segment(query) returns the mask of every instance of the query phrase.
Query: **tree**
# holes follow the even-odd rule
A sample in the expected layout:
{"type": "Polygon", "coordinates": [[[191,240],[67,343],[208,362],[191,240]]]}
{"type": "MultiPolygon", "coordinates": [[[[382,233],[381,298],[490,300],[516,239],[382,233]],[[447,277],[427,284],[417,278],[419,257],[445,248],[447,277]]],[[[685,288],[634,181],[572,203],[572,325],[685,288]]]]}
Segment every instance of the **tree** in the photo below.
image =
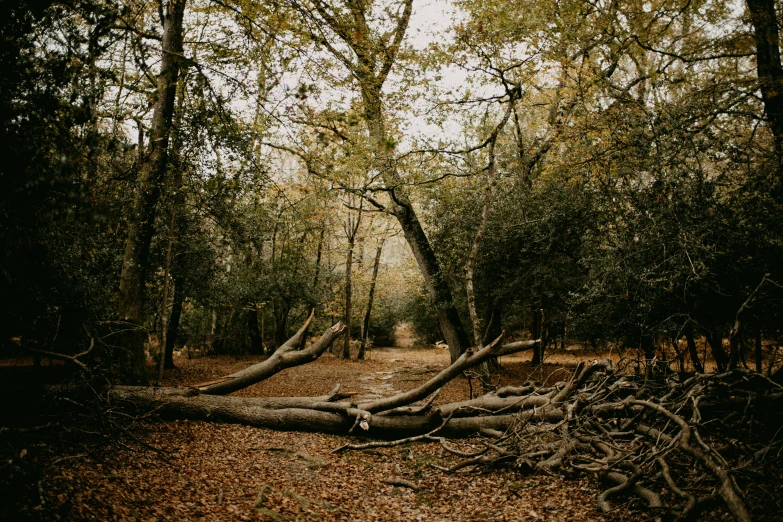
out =
{"type": "Polygon", "coordinates": [[[361,329],[361,342],[357,357],[360,360],[364,359],[369,334],[370,322],[375,293],[375,289],[377,281],[379,266],[384,243],[386,238],[382,237],[378,241],[374,258],[371,279],[368,294],[366,309],[361,329]]]}
{"type": "Polygon", "coordinates": [[[149,146],[145,159],[140,167],[138,192],[133,207],[133,218],[128,229],[120,279],[119,316],[131,330],[124,336],[126,352],[120,355],[120,364],[129,382],[145,382],[147,378],[145,365],[143,321],[144,315],[144,289],[147,279],[150,246],[154,232],[154,221],[162,184],[169,161],[169,141],[171,136],[177,84],[183,56],[183,21],[185,9],[185,0],[173,0],[167,5],[163,20],[163,34],[161,44],[161,63],[158,77],[149,146]]]}
{"type": "Polygon", "coordinates": [[[387,133],[383,108],[383,87],[396,60],[406,32],[412,9],[412,0],[405,0],[390,17],[388,32],[382,33],[370,27],[368,14],[371,4],[351,3],[335,6],[317,0],[310,4],[295,4],[305,23],[309,24],[314,39],[328,50],[351,73],[361,94],[363,116],[374,152],[374,166],[380,173],[391,200],[386,206],[372,198],[377,207],[392,214],[399,223],[421,271],[433,301],[436,305],[441,329],[449,346],[453,361],[470,345],[454,305],[449,285],[442,276],[438,260],[433,251],[397,169],[393,157],[394,141],[387,133]],[[350,56],[341,49],[337,41],[346,46],[350,56]]]}

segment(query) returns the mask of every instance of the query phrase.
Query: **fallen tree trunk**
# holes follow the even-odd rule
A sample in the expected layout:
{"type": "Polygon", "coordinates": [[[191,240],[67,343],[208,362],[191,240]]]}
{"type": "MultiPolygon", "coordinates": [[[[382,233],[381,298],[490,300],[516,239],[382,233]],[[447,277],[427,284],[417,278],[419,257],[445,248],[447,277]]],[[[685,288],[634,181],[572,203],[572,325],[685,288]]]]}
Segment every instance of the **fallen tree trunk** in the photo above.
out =
{"type": "Polygon", "coordinates": [[[332,344],[346,329],[344,323],[339,323],[327,329],[322,336],[307,349],[300,351],[295,351],[307,329],[313,317],[312,311],[309,317],[299,331],[275,351],[267,360],[209,383],[194,386],[203,394],[216,395],[226,395],[260,382],[285,369],[315,360],[327,350],[332,344]]]}
{"type": "MultiPolygon", "coordinates": [[[[340,401],[339,387],[327,396],[313,397],[252,398],[217,396],[257,382],[285,368],[311,360],[322,354],[345,328],[341,322],[326,331],[310,348],[301,352],[291,352],[285,346],[295,346],[308,324],[280,348],[268,360],[214,382],[187,388],[164,388],[117,386],[109,391],[111,399],[171,417],[237,423],[279,430],[312,431],[339,434],[352,433],[358,424],[363,430],[363,434],[379,438],[392,438],[411,433],[426,433],[441,424],[443,432],[453,436],[469,436],[486,429],[505,429],[518,419],[515,415],[453,417],[452,408],[445,412],[428,404],[420,408],[404,409],[409,405],[430,395],[456,376],[492,357],[526,349],[537,341],[501,346],[502,335],[488,346],[476,353],[466,352],[456,361],[437,375],[417,388],[386,398],[363,402],[340,401]]],[[[562,418],[562,410],[537,412],[533,415],[547,415],[562,418]]]]}
{"type": "MultiPolygon", "coordinates": [[[[155,412],[164,417],[244,424],[269,429],[360,435],[388,441],[344,445],[334,451],[362,450],[420,441],[438,441],[446,451],[458,457],[456,463],[438,468],[451,473],[467,467],[508,465],[524,473],[589,473],[611,483],[595,502],[603,512],[613,511],[621,496],[636,495],[659,518],[691,518],[721,500],[734,519],[744,522],[752,519],[746,496],[754,492],[750,476],[743,473],[750,455],[756,467],[774,470],[782,461],[783,442],[776,434],[783,430],[783,388],[768,378],[745,369],[718,374],[697,374],[685,381],[643,378],[617,373],[610,360],[579,364],[568,380],[545,387],[529,385],[503,388],[472,400],[436,405],[437,391],[450,380],[491,357],[528,349],[538,341],[501,345],[502,336],[481,351],[467,352],[430,380],[409,391],[370,401],[352,401],[336,387],[330,394],[314,397],[251,398],[219,396],[209,392],[213,384],[188,388],[113,387],[109,392],[109,399],[139,413],[155,412]],[[461,451],[444,442],[447,438],[481,437],[482,450],[461,451]]],[[[285,347],[280,348],[275,362],[256,365],[217,383],[232,382],[233,388],[293,364],[285,347]]],[[[301,361],[316,357],[344,328],[340,323],[329,329],[301,361]]]]}

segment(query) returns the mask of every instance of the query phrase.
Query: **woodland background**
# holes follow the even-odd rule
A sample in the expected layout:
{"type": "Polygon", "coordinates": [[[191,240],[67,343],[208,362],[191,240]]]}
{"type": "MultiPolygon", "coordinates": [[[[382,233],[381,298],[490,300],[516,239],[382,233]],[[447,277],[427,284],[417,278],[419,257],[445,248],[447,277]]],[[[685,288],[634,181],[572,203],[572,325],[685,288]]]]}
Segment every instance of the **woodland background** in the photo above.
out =
{"type": "MultiPolygon", "coordinates": [[[[512,393],[548,397],[543,411],[568,423],[575,411],[606,412],[654,417],[661,434],[675,424],[683,431],[665,440],[689,453],[687,430],[701,429],[700,397],[729,401],[708,415],[740,410],[739,388],[773,416],[748,436],[748,454],[776,449],[780,408],[783,217],[783,67],[780,56],[781,7],[772,0],[552,0],[423,2],[346,0],[1,1],[0,6],[0,355],[65,360],[81,383],[159,384],[181,350],[184,356],[271,355],[269,361],[313,355],[346,330],[333,349],[343,358],[365,358],[368,346],[390,345],[397,325],[407,321],[425,344],[445,342],[455,376],[474,360],[484,392],[493,392],[491,355],[529,347],[534,367],[544,363],[547,351],[577,345],[633,355],[637,379],[615,381],[613,362],[577,367],[568,383],[512,393]],[[304,323],[317,333],[340,321],[312,346],[304,323]],[[631,380],[635,395],[614,394],[631,380]],[[589,408],[578,390],[593,389],[589,408]]],[[[412,415],[409,401],[394,395],[389,401],[332,403],[340,429],[387,413],[412,415]]],[[[735,519],[748,520],[736,481],[715,471],[723,463],[709,450],[695,458],[718,480],[722,497],[735,519]]],[[[513,450],[489,447],[502,458],[527,456],[517,438],[513,450]]],[[[684,516],[717,498],[715,492],[683,507],[684,516]]],[[[222,386],[219,382],[194,387],[203,398],[222,386]]],[[[563,433],[559,448],[586,450],[563,433]]],[[[603,446],[604,477],[617,472],[603,446]]],[[[593,417],[578,426],[582,437],[598,425],[593,417]]],[[[444,430],[452,420],[440,404],[444,430]]],[[[629,489],[639,473],[620,479],[629,489]]],[[[129,396],[153,401],[136,389],[129,396]]]]}

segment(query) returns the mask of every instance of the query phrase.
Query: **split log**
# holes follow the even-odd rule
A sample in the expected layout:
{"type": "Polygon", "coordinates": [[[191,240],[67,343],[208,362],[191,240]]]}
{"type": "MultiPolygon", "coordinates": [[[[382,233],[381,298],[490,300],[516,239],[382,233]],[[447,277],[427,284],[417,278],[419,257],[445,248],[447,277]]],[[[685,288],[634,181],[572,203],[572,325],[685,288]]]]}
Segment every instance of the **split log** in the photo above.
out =
{"type": "Polygon", "coordinates": [[[275,351],[267,360],[229,375],[216,382],[195,386],[202,394],[217,395],[226,395],[260,382],[285,369],[315,360],[327,350],[332,344],[346,329],[344,323],[339,323],[327,329],[320,338],[307,349],[300,351],[295,350],[313,318],[312,312],[299,331],[275,351]]]}
{"type": "MultiPolygon", "coordinates": [[[[465,370],[480,364],[491,357],[523,349],[536,341],[510,347],[501,345],[502,335],[487,347],[475,353],[466,352],[456,361],[424,384],[412,390],[391,397],[360,403],[339,400],[339,388],[326,396],[316,397],[253,398],[218,396],[215,390],[240,389],[248,382],[254,383],[277,371],[308,360],[323,352],[345,328],[341,322],[326,331],[310,348],[302,352],[283,351],[285,345],[268,360],[216,382],[189,388],[162,388],[119,386],[111,389],[110,397],[114,400],[148,410],[153,410],[168,417],[235,423],[279,430],[323,432],[337,434],[351,434],[359,423],[363,429],[362,435],[385,439],[426,433],[441,424],[444,436],[461,437],[474,435],[484,430],[505,430],[521,418],[513,414],[451,418],[453,408],[447,408],[445,414],[439,409],[426,405],[420,408],[405,408],[409,405],[429,395],[465,370]],[[277,356],[277,361],[269,364],[277,356]]],[[[564,412],[558,408],[527,412],[527,417],[555,420],[563,419],[564,412]]],[[[286,344],[296,346],[296,336],[286,344]]]]}

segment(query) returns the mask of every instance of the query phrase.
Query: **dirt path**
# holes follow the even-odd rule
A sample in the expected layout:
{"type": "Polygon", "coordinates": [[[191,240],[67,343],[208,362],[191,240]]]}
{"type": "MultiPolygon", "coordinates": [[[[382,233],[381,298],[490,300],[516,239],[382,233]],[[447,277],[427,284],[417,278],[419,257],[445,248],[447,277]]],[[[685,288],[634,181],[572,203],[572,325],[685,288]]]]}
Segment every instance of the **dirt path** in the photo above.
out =
{"type": "MultiPolygon", "coordinates": [[[[543,520],[554,521],[605,520],[592,505],[598,492],[595,482],[584,479],[570,481],[548,476],[523,477],[510,470],[465,470],[449,475],[430,466],[455,462],[438,444],[421,444],[367,452],[330,453],[350,439],[320,434],[278,432],[241,426],[176,421],[147,423],[145,440],[164,451],[167,461],[150,451],[132,452],[117,445],[88,456],[72,450],[69,455],[41,452],[37,458],[50,460],[41,481],[44,503],[35,509],[19,512],[13,520],[229,520],[464,521],[543,520]],[[404,479],[414,484],[418,490],[387,484],[389,479],[404,479]]],[[[344,361],[328,355],[312,364],[289,370],[242,392],[246,396],[314,395],[327,392],[338,382],[360,394],[388,395],[415,386],[449,363],[447,350],[393,348],[372,351],[368,362],[344,361]]],[[[220,357],[178,361],[179,368],[167,377],[168,385],[199,382],[249,364],[251,360],[220,357]]],[[[458,378],[443,390],[441,402],[468,398],[468,382],[458,378]]],[[[499,379],[510,383],[517,382],[526,363],[508,359],[499,379]]],[[[479,440],[454,442],[465,451],[480,449],[479,440]]],[[[618,517],[628,521],[628,513],[618,513],[618,517]]]]}

